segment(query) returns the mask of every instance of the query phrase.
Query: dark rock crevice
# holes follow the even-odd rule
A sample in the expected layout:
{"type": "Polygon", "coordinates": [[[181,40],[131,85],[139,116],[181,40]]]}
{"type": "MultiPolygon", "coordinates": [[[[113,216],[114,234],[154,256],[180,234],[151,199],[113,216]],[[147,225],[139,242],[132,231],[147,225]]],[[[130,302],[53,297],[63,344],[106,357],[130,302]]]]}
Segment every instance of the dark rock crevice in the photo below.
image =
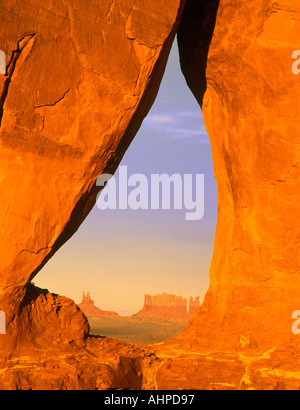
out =
{"type": "Polygon", "coordinates": [[[186,4],[177,35],[180,56],[181,68],[190,89],[193,93],[200,106],[202,107],[203,97],[207,87],[206,70],[209,47],[213,36],[220,0],[188,0],[186,4]]]}

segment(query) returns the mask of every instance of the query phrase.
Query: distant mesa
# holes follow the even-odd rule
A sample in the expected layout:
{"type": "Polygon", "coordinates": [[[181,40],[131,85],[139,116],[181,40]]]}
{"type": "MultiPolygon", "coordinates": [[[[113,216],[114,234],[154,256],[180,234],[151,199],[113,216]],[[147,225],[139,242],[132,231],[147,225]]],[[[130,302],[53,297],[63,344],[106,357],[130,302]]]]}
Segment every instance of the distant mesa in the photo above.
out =
{"type": "Polygon", "coordinates": [[[194,299],[191,296],[189,299],[189,306],[187,306],[187,299],[180,296],[178,296],[171,294],[164,293],[153,296],[146,294],[144,296],[144,306],[135,316],[164,319],[169,320],[188,320],[192,319],[195,313],[199,306],[199,296],[194,299]]]}
{"type": "Polygon", "coordinates": [[[82,302],[78,305],[84,314],[88,317],[92,317],[111,318],[116,318],[120,316],[115,312],[109,311],[104,311],[94,306],[94,300],[91,299],[89,291],[85,296],[85,292],[83,292],[83,295],[82,302]]]}
{"type": "MultiPolygon", "coordinates": [[[[191,297],[190,296],[188,304],[186,298],[172,294],[163,293],[152,296],[148,294],[144,294],[144,307],[138,312],[130,317],[138,317],[169,320],[174,321],[188,321],[192,319],[196,311],[199,307],[199,296],[195,298],[191,297]]],[[[122,317],[115,312],[111,311],[105,311],[100,309],[94,305],[94,300],[92,300],[89,292],[83,292],[82,302],[78,305],[82,311],[87,317],[109,318],[113,319],[120,318],[122,317]]]]}

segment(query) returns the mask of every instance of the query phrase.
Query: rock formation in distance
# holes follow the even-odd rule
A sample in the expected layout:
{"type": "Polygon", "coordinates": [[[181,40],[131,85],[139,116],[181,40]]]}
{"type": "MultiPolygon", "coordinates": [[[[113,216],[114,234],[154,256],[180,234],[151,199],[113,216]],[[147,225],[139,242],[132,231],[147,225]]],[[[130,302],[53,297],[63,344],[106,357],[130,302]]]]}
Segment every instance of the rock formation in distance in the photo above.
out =
{"type": "Polygon", "coordinates": [[[135,316],[164,319],[169,320],[178,320],[178,321],[191,319],[194,315],[196,310],[199,306],[199,297],[196,297],[195,300],[191,297],[189,300],[189,312],[187,305],[187,299],[181,296],[177,296],[172,294],[163,293],[152,296],[147,294],[144,295],[144,306],[135,316]]]}
{"type": "Polygon", "coordinates": [[[94,301],[92,300],[89,292],[85,295],[84,291],[83,293],[82,302],[78,305],[82,312],[88,317],[110,318],[116,318],[120,316],[115,312],[111,311],[105,311],[100,309],[94,305],[94,301]]]}
{"type": "Polygon", "coordinates": [[[194,298],[192,297],[189,298],[188,313],[188,318],[191,319],[193,318],[195,314],[199,307],[200,303],[200,297],[198,296],[194,298]]]}

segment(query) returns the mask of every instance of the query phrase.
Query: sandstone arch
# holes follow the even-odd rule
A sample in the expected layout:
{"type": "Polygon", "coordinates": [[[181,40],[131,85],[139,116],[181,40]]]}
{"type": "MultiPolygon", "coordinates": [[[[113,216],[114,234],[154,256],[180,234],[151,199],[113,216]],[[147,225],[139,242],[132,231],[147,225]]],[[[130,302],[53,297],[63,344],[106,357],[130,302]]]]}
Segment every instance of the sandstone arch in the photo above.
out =
{"type": "MultiPolygon", "coordinates": [[[[3,113],[0,132],[1,146],[1,172],[3,176],[1,192],[2,211],[1,246],[1,305],[7,316],[7,337],[2,348],[9,351],[21,339],[27,343],[30,339],[31,330],[24,338],[23,326],[19,322],[22,314],[43,299],[44,293],[31,287],[30,282],[61,245],[73,235],[94,205],[99,189],[96,185],[96,178],[103,173],[113,173],[155,99],[173,40],[177,30],[184,4],[181,0],[164,1],[158,11],[156,1],[112,1],[105,4],[97,1],[88,7],[80,0],[49,2],[42,6],[28,0],[23,14],[18,19],[18,26],[11,24],[20,8],[24,9],[23,3],[19,1],[12,11],[8,0],[6,0],[1,11],[1,18],[4,23],[0,34],[1,44],[10,62],[7,78],[0,78],[2,91],[1,106],[3,113]]],[[[78,329],[67,325],[70,332],[67,340],[81,340],[88,334],[85,319],[78,310],[78,329]]]]}
{"type": "Polygon", "coordinates": [[[299,167],[298,132],[299,110],[292,95],[298,100],[297,78],[291,71],[290,51],[297,43],[297,30],[290,24],[296,10],[291,8],[293,2],[283,1],[279,5],[266,1],[262,2],[259,14],[253,14],[253,2],[244,3],[236,9],[229,1],[202,2],[192,1],[187,4],[179,32],[179,44],[181,52],[182,68],[188,83],[202,106],[204,121],[211,139],[214,167],[218,186],[219,212],[214,253],[210,275],[210,288],[201,312],[190,329],[202,329],[196,337],[203,337],[204,332],[210,343],[237,347],[244,345],[266,349],[282,341],[289,342],[293,337],[291,330],[291,315],[298,305],[299,275],[299,167]],[[204,74],[202,56],[206,54],[207,46],[206,37],[210,38],[212,26],[214,30],[204,74]],[[214,9],[218,7],[217,21],[214,26],[214,9]],[[283,36],[279,26],[285,27],[288,34],[283,36]],[[211,16],[211,24],[202,15],[211,16]]]}
{"type": "Polygon", "coordinates": [[[280,348],[284,353],[286,367],[292,372],[297,370],[297,340],[291,333],[291,313],[299,308],[299,136],[299,78],[292,73],[290,56],[297,45],[299,30],[299,6],[292,0],[284,0],[274,3],[269,0],[254,0],[238,5],[229,0],[201,1],[188,0],[183,14],[184,1],[173,0],[155,1],[112,1],[104,5],[96,2],[88,6],[80,0],[64,0],[55,4],[44,2],[42,7],[28,0],[23,14],[18,16],[18,25],[13,25],[9,0],[4,0],[1,10],[0,48],[15,61],[8,73],[10,88],[5,87],[4,79],[0,77],[0,89],[5,89],[5,97],[1,99],[2,119],[0,132],[1,148],[0,176],[1,232],[0,242],[1,268],[0,307],[7,315],[7,335],[0,340],[2,369],[13,356],[19,365],[17,381],[13,366],[3,372],[2,387],[40,386],[47,382],[30,364],[17,361],[17,356],[27,354],[50,368],[53,385],[67,372],[74,375],[62,383],[78,388],[129,387],[153,388],[168,379],[173,389],[181,381],[174,376],[179,369],[195,387],[217,387],[224,384],[235,388],[268,384],[274,388],[279,384],[297,386],[291,375],[257,377],[258,356],[269,349],[274,353],[263,356],[263,366],[280,366],[280,348]],[[177,338],[157,349],[158,362],[144,349],[89,338],[87,322],[75,305],[67,299],[34,288],[29,282],[64,241],[72,235],[92,207],[96,196],[95,180],[100,173],[114,171],[154,100],[164,69],[167,57],[180,21],[179,36],[183,71],[191,88],[202,107],[205,123],[212,142],[213,159],[218,186],[219,214],[209,292],[196,317],[177,338]],[[46,358],[45,346],[51,346],[54,355],[62,351],[77,358],[70,371],[68,361],[63,362],[59,372],[46,358]],[[219,356],[208,357],[215,367],[205,376],[205,353],[209,349],[229,350],[231,354],[221,376],[219,356]],[[198,352],[193,363],[198,362],[201,378],[193,367],[183,367],[178,351],[198,352]],[[105,359],[118,344],[119,353],[113,367],[105,366],[105,359]],[[84,373],[81,351],[90,359],[90,372],[84,373]],[[55,54],[58,65],[49,68],[42,64],[55,54]],[[252,374],[248,358],[244,363],[239,354],[253,356],[252,374]],[[168,353],[170,359],[159,359],[160,350],[168,353]],[[114,43],[114,54],[120,53],[116,62],[110,52],[114,43]],[[98,352],[97,361],[90,352],[98,352]],[[129,379],[123,377],[131,371],[129,379]]]}

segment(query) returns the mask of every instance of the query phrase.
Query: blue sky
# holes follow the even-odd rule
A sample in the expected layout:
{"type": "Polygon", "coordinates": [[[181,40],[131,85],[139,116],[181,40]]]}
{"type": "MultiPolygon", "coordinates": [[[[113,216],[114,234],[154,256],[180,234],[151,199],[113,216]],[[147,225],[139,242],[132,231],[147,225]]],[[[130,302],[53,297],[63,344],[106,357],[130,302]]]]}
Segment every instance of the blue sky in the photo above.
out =
{"type": "Polygon", "coordinates": [[[123,315],[135,313],[142,307],[144,293],[153,294],[167,292],[187,297],[200,295],[202,300],[208,286],[209,268],[212,254],[217,212],[217,199],[215,179],[213,174],[210,144],[203,122],[200,108],[187,86],[180,69],[177,42],[175,41],[157,99],[121,163],[127,166],[129,174],[141,173],[149,176],[154,173],[205,174],[205,209],[204,218],[199,221],[186,221],[184,217],[185,210],[110,210],[102,211],[95,207],[74,237],[57,252],[35,279],[36,285],[71,298],[77,303],[81,302],[82,291],[89,291],[97,306],[102,309],[116,311],[123,315]]]}

